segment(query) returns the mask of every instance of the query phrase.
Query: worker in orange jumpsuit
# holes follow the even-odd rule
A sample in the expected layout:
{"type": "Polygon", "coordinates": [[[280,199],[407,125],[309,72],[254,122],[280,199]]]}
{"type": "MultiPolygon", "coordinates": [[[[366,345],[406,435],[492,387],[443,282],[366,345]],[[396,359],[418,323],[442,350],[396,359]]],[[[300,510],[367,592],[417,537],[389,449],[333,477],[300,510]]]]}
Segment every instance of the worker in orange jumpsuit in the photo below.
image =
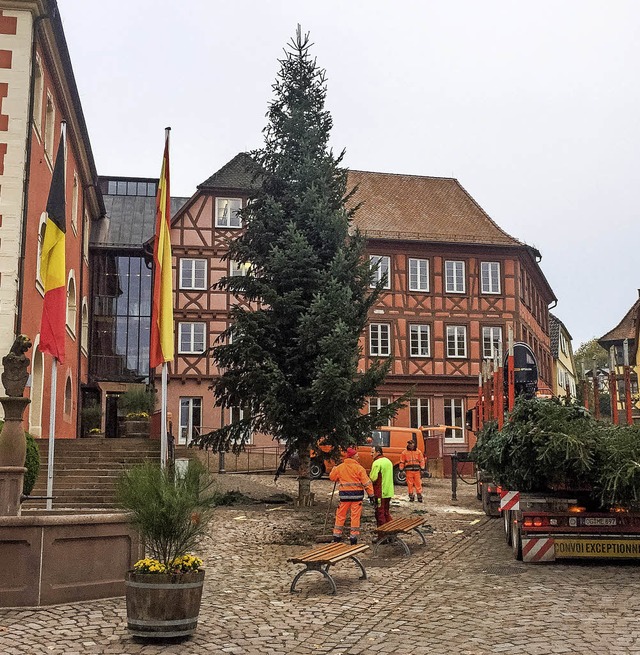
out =
{"type": "Polygon", "coordinates": [[[422,471],[425,467],[425,460],[422,452],[418,449],[415,441],[408,441],[406,449],[402,453],[400,458],[399,469],[405,471],[408,489],[409,501],[415,501],[414,490],[417,494],[417,501],[423,503],[421,476],[422,471]]]}
{"type": "Polygon", "coordinates": [[[346,451],[344,461],[339,465],[334,467],[329,474],[330,480],[337,482],[339,491],[339,504],[336,511],[333,533],[333,542],[341,542],[342,534],[347,515],[350,514],[350,541],[352,545],[357,543],[360,532],[360,523],[364,493],[366,492],[372,505],[377,504],[373,492],[373,486],[365,470],[357,461],[358,453],[356,448],[350,446],[346,451]]]}

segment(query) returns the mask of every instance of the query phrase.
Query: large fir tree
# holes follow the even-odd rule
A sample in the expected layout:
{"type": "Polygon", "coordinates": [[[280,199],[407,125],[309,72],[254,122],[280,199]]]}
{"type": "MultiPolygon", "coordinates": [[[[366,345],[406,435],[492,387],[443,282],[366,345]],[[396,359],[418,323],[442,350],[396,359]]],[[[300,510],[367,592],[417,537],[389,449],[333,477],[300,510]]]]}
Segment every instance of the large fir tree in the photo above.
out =
{"type": "Polygon", "coordinates": [[[281,470],[295,451],[300,455],[300,497],[309,497],[309,451],[321,439],[333,448],[333,454],[350,443],[361,442],[370,430],[389,421],[404,400],[397,401],[369,414],[360,413],[368,396],[372,396],[389,369],[389,360],[380,360],[364,372],[358,372],[359,339],[366,326],[369,308],[377,301],[384,280],[372,288],[373,272],[364,250],[364,238],[351,226],[355,209],[348,209],[347,171],[341,167],[344,151],[337,158],[327,146],[333,119],[325,109],[326,75],[309,53],[309,36],[298,31],[290,43],[273,88],[276,95],[269,107],[264,147],[252,153],[259,188],[241,214],[245,232],[230,244],[228,257],[244,265],[247,275],[223,278],[218,286],[243,300],[232,308],[231,325],[213,351],[214,360],[222,372],[213,385],[217,406],[241,408],[237,420],[200,438],[198,443],[219,450],[240,450],[250,430],[269,434],[286,444],[281,470]]]}

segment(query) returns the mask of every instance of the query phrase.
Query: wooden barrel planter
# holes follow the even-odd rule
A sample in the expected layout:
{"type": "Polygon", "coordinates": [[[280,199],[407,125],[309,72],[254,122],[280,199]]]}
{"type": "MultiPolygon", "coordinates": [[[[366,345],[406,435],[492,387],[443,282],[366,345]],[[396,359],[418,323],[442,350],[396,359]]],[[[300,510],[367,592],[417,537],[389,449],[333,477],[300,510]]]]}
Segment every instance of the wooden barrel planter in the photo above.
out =
{"type": "Polygon", "coordinates": [[[126,601],[128,629],[134,636],[155,639],[162,638],[190,636],[196,630],[201,600],[205,571],[201,570],[180,574],[138,573],[128,572],[126,578],[126,601]]]}

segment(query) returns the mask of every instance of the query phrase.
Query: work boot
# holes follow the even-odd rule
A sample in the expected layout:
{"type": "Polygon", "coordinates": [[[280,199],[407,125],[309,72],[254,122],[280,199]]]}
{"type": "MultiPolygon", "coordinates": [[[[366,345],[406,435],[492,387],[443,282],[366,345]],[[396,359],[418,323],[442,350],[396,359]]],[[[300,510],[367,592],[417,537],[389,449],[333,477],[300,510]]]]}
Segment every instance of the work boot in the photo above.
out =
{"type": "Polygon", "coordinates": [[[410,495],[409,496],[409,500],[410,502],[414,502],[415,499],[413,494],[412,494],[410,495]]]}
{"type": "Polygon", "coordinates": [[[333,538],[333,542],[336,543],[340,543],[341,541],[341,537],[334,536],[333,538]]]}
{"type": "Polygon", "coordinates": [[[423,501],[423,497],[422,495],[418,495],[417,497],[417,501],[420,503],[424,502],[423,501]]]}
{"type": "Polygon", "coordinates": [[[356,545],[358,541],[358,538],[356,537],[350,537],[350,544],[352,545],[356,545]]]}

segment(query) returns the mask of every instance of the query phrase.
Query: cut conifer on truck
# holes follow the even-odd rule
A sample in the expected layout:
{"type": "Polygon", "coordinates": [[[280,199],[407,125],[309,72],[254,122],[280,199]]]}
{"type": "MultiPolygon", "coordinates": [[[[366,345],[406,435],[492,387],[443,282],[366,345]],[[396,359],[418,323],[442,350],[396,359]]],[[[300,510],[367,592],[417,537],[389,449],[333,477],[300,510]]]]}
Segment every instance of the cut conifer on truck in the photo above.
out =
{"type": "Polygon", "coordinates": [[[563,557],[603,557],[640,558],[640,428],[636,426],[615,426],[595,420],[583,407],[554,399],[548,400],[519,398],[500,431],[495,422],[488,422],[479,433],[473,456],[482,475],[495,483],[499,491],[506,538],[517,558],[527,561],[550,561],[563,557]]]}

